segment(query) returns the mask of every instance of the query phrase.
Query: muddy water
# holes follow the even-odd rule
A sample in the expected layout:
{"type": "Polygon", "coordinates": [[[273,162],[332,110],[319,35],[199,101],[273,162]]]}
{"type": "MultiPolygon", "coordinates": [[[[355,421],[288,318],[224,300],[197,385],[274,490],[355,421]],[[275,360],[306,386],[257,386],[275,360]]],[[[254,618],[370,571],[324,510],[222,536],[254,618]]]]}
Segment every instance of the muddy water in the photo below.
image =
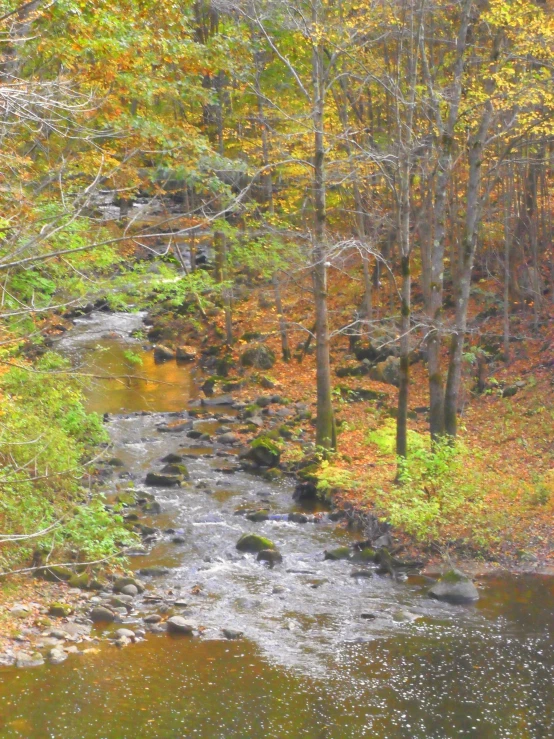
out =
{"type": "MultiPolygon", "coordinates": [[[[119,380],[96,380],[89,397],[90,408],[110,414],[108,424],[116,455],[125,465],[107,486],[110,495],[131,485],[141,491],[146,471],[161,469],[160,458],[173,451],[185,455],[192,483],[177,489],[155,491],[163,513],[144,521],[162,529],[147,553],[131,558],[133,569],[160,564],[169,569],[165,576],[145,578],[148,594],[187,603],[178,610],[202,627],[202,636],[178,638],[149,634],[144,641],[120,650],[103,641],[96,654],[72,655],[63,665],[0,672],[0,737],[107,739],[201,737],[208,739],[253,738],[368,739],[476,737],[489,739],[554,737],[554,582],[551,578],[504,576],[480,581],[482,598],[476,607],[464,608],[442,605],[426,598],[428,583],[422,577],[396,584],[386,577],[352,578],[353,564],[323,561],[323,550],[356,537],[322,515],[319,523],[293,524],[281,515],[293,510],[291,481],[270,482],[234,469],[233,457],[214,442],[200,447],[183,432],[160,433],[159,426],[179,419],[195,398],[195,384],[188,365],[154,364],[130,333],[140,325],[141,316],[96,315],[82,321],[60,346],[90,373],[119,375],[119,380]],[[254,530],[274,540],[284,556],[283,564],[270,569],[234,549],[239,535],[254,530]],[[261,502],[272,510],[274,520],[253,524],[237,513],[261,502]],[[244,631],[245,639],[229,642],[222,637],[222,627],[244,631]],[[129,362],[128,349],[144,357],[142,367],[129,362]],[[185,542],[175,545],[167,529],[176,530],[185,542]]],[[[131,627],[156,606],[142,603],[127,619],[131,627]]],[[[195,421],[195,428],[212,433],[219,424],[212,419],[195,421]]]]}

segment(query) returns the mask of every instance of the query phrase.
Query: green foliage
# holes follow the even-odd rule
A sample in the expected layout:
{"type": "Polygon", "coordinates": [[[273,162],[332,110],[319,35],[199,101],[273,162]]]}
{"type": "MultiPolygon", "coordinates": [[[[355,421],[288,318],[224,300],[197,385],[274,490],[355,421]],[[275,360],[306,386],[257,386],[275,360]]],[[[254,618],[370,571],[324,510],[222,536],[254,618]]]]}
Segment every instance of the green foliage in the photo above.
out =
{"type": "MultiPolygon", "coordinates": [[[[413,448],[406,460],[398,458],[398,483],[389,492],[378,491],[377,506],[386,512],[386,518],[393,526],[405,531],[419,541],[441,540],[441,527],[448,523],[460,523],[465,519],[475,521],[480,510],[482,495],[478,479],[468,479],[463,473],[465,459],[468,453],[461,444],[455,446],[446,440],[426,447],[413,448]]],[[[481,534],[486,537],[486,522],[482,522],[481,534]]]]}
{"type": "Polygon", "coordinates": [[[100,417],[86,412],[83,405],[82,380],[71,374],[69,363],[56,354],[48,353],[32,368],[13,368],[1,377],[0,388],[3,398],[0,416],[0,531],[4,534],[31,534],[59,522],[45,537],[3,547],[0,557],[0,565],[4,567],[29,555],[32,547],[39,545],[61,550],[68,546],[84,557],[104,556],[114,551],[115,541],[129,541],[133,538],[122,525],[121,519],[106,512],[101,499],[85,492],[80,483],[87,470],[87,461],[95,451],[94,447],[107,439],[100,417]]]}
{"type": "MultiPolygon", "coordinates": [[[[382,425],[368,433],[367,438],[368,442],[377,446],[381,455],[391,455],[395,453],[396,445],[396,423],[394,419],[387,419],[387,421],[382,425]]],[[[412,454],[419,450],[425,449],[429,442],[427,439],[417,432],[410,429],[408,431],[408,446],[412,454]]]]}
{"type": "Polygon", "coordinates": [[[130,349],[126,349],[128,350],[124,350],[123,355],[126,361],[132,366],[140,366],[143,364],[143,360],[141,356],[130,349]]]}

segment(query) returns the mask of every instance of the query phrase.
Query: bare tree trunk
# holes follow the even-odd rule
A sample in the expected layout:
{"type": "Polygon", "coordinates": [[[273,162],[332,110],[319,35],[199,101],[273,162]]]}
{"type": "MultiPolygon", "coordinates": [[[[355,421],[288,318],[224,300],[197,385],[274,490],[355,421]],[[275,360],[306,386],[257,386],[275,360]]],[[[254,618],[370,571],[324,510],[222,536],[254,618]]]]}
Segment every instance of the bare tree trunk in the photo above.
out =
{"type": "Polygon", "coordinates": [[[462,375],[462,364],[464,343],[467,326],[467,314],[470,294],[471,278],[477,239],[477,230],[482,204],[480,196],[481,170],[483,151],[493,112],[492,102],[488,100],[485,104],[485,108],[477,131],[470,142],[469,151],[469,174],[467,194],[465,231],[461,246],[459,266],[459,278],[456,299],[455,323],[451,341],[448,374],[445,395],[445,432],[454,439],[457,434],[457,407],[462,375]]]}
{"type": "Polygon", "coordinates": [[[452,174],[454,139],[454,131],[458,117],[462,91],[464,64],[464,56],[466,48],[473,0],[464,0],[461,12],[460,24],[456,47],[456,56],[453,69],[453,77],[449,92],[450,103],[445,121],[441,113],[441,102],[434,92],[432,78],[425,54],[423,54],[423,69],[432,102],[433,110],[441,135],[436,177],[433,214],[435,221],[434,235],[431,241],[429,265],[430,269],[429,291],[427,298],[427,312],[431,323],[427,341],[430,402],[430,432],[433,440],[437,440],[444,432],[445,425],[444,412],[444,385],[440,359],[442,340],[442,329],[446,219],[446,212],[448,185],[452,174]]]}
{"type": "Polygon", "coordinates": [[[506,187],[504,203],[504,272],[503,309],[503,336],[504,360],[508,365],[510,361],[510,263],[511,241],[511,233],[509,219],[509,192],[508,187],[506,187]]]}
{"type": "Polygon", "coordinates": [[[410,367],[409,363],[410,345],[411,299],[410,248],[410,205],[409,188],[410,166],[408,160],[402,167],[401,176],[400,207],[399,222],[401,273],[401,308],[400,331],[400,364],[396,443],[396,455],[406,458],[407,454],[407,422],[409,391],[410,367]]]}
{"type": "MultiPolygon", "coordinates": [[[[329,333],[327,299],[327,275],[325,239],[326,206],[324,124],[324,76],[322,50],[318,44],[313,50],[312,61],[313,87],[314,176],[313,180],[314,198],[314,235],[312,251],[312,277],[314,293],[316,325],[316,358],[317,368],[316,373],[317,395],[316,444],[326,449],[336,449],[336,431],[332,399],[332,389],[329,350],[329,333]]],[[[317,10],[314,19],[317,23],[317,10]]]]}
{"type": "Polygon", "coordinates": [[[291,354],[288,339],[287,325],[285,320],[283,306],[281,296],[279,278],[277,274],[274,274],[273,279],[275,301],[279,319],[280,332],[281,336],[282,355],[285,362],[289,362],[291,358],[291,354]]]}

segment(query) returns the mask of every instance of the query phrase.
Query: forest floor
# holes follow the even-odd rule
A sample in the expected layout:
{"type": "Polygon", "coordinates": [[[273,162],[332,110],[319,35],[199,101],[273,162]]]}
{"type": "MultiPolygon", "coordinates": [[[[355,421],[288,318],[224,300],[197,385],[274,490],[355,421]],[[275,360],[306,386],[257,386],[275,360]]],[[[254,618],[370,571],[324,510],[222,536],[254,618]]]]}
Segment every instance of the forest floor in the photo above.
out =
{"type": "MultiPolygon", "coordinates": [[[[487,363],[484,392],[476,392],[476,369],[471,357],[476,345],[485,346],[502,336],[502,311],[481,319],[482,311],[486,316],[495,287],[480,281],[470,320],[475,329],[468,343],[460,421],[459,452],[437,464],[428,460],[428,377],[424,361],[411,365],[409,437],[414,455],[412,484],[397,485],[397,462],[393,449],[397,388],[363,376],[335,378],[335,410],[339,427],[338,452],[322,465],[321,488],[332,490],[335,503],[397,523],[395,529],[407,548],[442,556],[447,554],[530,569],[554,565],[554,309],[546,305],[538,329],[530,310],[511,316],[511,356],[508,362],[491,353],[487,363]],[[381,394],[381,400],[358,400],[352,392],[360,389],[381,394]],[[515,394],[506,398],[505,389],[509,387],[515,394]]],[[[307,402],[315,417],[316,358],[309,352],[287,363],[282,361],[277,311],[267,292],[259,289],[234,306],[233,325],[236,337],[257,331],[279,359],[267,373],[240,367],[240,355],[249,341],[239,338],[230,350],[242,379],[249,379],[234,397],[252,401],[253,386],[263,377],[272,379],[277,392],[292,401],[307,402]]],[[[348,281],[335,281],[329,304],[332,328],[352,321],[352,305],[348,281]]],[[[297,288],[283,293],[287,323],[309,326],[310,294],[297,288]]],[[[337,335],[332,341],[331,357],[333,373],[351,360],[347,336],[337,335]]],[[[307,340],[305,331],[291,332],[290,338],[293,351],[307,340]]],[[[315,439],[314,423],[304,424],[304,440],[315,439]]],[[[215,332],[221,336],[225,320],[221,314],[213,320],[215,332]]],[[[284,458],[299,453],[289,445],[284,458]]],[[[204,346],[215,340],[213,335],[204,338],[204,346]]]]}

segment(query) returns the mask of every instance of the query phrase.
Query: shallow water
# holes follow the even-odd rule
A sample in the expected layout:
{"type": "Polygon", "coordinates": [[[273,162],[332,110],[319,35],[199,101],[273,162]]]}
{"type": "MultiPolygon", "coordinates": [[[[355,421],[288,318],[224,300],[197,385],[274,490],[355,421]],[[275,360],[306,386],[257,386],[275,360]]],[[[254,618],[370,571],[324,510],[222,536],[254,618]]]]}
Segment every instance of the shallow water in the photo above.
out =
{"type": "MultiPolygon", "coordinates": [[[[337,739],[347,737],[366,739],[477,737],[485,739],[554,737],[554,579],[545,577],[499,576],[480,581],[482,598],[475,607],[452,607],[427,599],[424,577],[397,584],[386,577],[354,578],[350,573],[358,567],[347,562],[323,562],[323,550],[357,537],[323,516],[320,523],[295,524],[282,520],[252,523],[235,512],[263,501],[276,515],[294,510],[291,481],[270,483],[241,471],[224,473],[233,457],[215,456],[222,449],[210,443],[200,448],[182,432],[159,433],[159,424],[176,420],[196,394],[189,366],[154,365],[144,352],[144,363],[123,388],[115,381],[98,381],[90,391],[90,408],[111,414],[108,425],[114,444],[113,452],[126,466],[106,487],[112,496],[131,482],[140,491],[146,471],[161,469],[160,458],[171,451],[185,452],[192,483],[177,489],[155,491],[164,512],[144,522],[160,528],[182,529],[185,544],[173,544],[169,534],[159,536],[148,555],[131,558],[133,569],[159,563],[171,569],[166,576],[146,579],[148,592],[188,602],[181,611],[202,627],[202,636],[192,638],[155,635],[122,650],[101,642],[97,654],[73,655],[62,665],[0,672],[0,737],[126,739],[131,737],[284,738],[337,739]],[[284,563],[271,569],[234,549],[239,535],[252,530],[272,538],[284,556],[284,563]],[[231,642],[222,638],[222,626],[244,631],[246,639],[231,642]],[[135,378],[153,377],[159,384],[135,378]]],[[[141,316],[97,315],[82,321],[60,345],[91,373],[133,374],[123,352],[130,348],[140,354],[140,342],[130,342],[129,333],[140,325],[141,316]],[[113,330],[122,337],[101,338],[113,330]]],[[[145,604],[127,622],[139,623],[145,604]]]]}

